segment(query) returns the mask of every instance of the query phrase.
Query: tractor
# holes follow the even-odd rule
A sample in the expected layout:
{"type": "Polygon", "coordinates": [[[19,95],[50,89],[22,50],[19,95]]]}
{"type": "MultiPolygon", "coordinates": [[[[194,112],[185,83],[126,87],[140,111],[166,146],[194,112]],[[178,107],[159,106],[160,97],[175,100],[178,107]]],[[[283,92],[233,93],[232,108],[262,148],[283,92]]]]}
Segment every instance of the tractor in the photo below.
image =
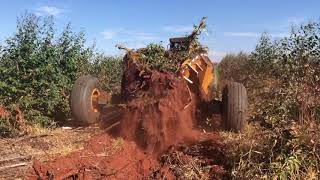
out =
{"type": "MultiPolygon", "coordinates": [[[[99,83],[97,78],[87,75],[77,79],[72,89],[71,96],[71,109],[73,117],[78,121],[88,124],[94,123],[98,121],[102,107],[110,102],[112,95],[104,93],[100,90],[98,85],[99,83]]],[[[247,101],[247,95],[246,88],[241,83],[231,82],[224,86],[222,93],[222,101],[219,101],[219,110],[222,116],[222,123],[226,130],[238,131],[242,131],[246,124],[248,102],[247,101]]],[[[207,52],[203,51],[193,56],[193,58],[189,58],[182,61],[180,69],[180,77],[186,81],[191,90],[194,89],[200,90],[202,94],[207,95],[211,94],[213,82],[217,82],[218,78],[215,74],[216,69],[211,61],[208,57],[207,52]]],[[[194,38],[198,33],[199,29],[195,29],[192,34],[186,37],[170,38],[169,51],[178,51],[185,50],[185,48],[189,48],[190,39],[194,38]]],[[[187,50],[194,50],[191,48],[187,50]]]]}

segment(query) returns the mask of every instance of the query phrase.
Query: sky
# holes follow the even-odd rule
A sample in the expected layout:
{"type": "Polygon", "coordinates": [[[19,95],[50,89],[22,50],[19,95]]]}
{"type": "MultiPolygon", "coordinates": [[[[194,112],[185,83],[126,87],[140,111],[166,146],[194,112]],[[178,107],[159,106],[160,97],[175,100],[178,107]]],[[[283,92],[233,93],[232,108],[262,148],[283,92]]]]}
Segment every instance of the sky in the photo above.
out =
{"type": "Polygon", "coordinates": [[[57,31],[61,31],[70,21],[74,31],[79,31],[84,30],[87,38],[87,45],[95,43],[98,49],[108,55],[119,55],[123,53],[114,46],[119,43],[130,48],[136,48],[143,47],[152,42],[157,43],[161,42],[166,45],[170,37],[176,37],[183,36],[191,32],[194,24],[198,24],[203,16],[207,16],[207,31],[201,35],[200,41],[209,48],[209,56],[214,61],[220,61],[223,56],[228,53],[251,52],[255,47],[262,32],[267,32],[275,39],[287,36],[292,25],[297,25],[311,20],[318,21],[320,16],[320,1],[314,0],[240,0],[199,0],[195,1],[187,0],[95,0],[88,1],[78,0],[3,0],[0,7],[0,42],[2,42],[16,31],[16,19],[27,11],[33,13],[39,16],[46,16],[50,15],[54,16],[57,31]]]}

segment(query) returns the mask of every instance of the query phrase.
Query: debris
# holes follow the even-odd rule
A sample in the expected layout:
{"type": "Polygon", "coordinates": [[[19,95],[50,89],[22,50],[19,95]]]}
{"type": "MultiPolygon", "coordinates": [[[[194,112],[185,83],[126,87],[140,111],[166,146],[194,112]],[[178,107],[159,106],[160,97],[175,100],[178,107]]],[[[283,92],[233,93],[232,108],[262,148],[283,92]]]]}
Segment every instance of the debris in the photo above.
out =
{"type": "Polygon", "coordinates": [[[11,115],[11,113],[4,108],[4,107],[0,105],[0,119],[8,119],[11,115]]]}
{"type": "Polygon", "coordinates": [[[30,139],[43,137],[50,136],[54,136],[51,134],[39,134],[41,135],[37,135],[25,136],[17,140],[15,140],[15,141],[10,143],[10,146],[17,144],[18,142],[25,141],[30,139]]]}
{"type": "Polygon", "coordinates": [[[62,127],[61,128],[61,129],[66,130],[72,130],[74,128],[70,127],[64,126],[62,127]]]}
{"type": "Polygon", "coordinates": [[[26,121],[25,121],[23,113],[20,108],[19,105],[16,105],[15,108],[16,113],[17,113],[15,117],[16,121],[18,125],[18,128],[21,130],[25,130],[26,126],[26,121]]]}
{"type": "Polygon", "coordinates": [[[2,171],[10,168],[14,168],[22,166],[26,166],[29,164],[27,163],[17,163],[19,164],[7,165],[9,166],[0,167],[0,171],[2,171]]]}
{"type": "Polygon", "coordinates": [[[106,132],[119,125],[120,125],[120,121],[118,121],[114,123],[104,130],[106,131],[106,132]]]}

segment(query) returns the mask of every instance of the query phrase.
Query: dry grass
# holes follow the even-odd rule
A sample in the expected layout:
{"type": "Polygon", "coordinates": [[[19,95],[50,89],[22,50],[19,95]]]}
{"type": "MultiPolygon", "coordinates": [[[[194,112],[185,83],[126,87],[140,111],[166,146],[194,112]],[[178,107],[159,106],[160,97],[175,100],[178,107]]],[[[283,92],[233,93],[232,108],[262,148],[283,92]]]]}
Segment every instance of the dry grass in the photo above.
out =
{"type": "Polygon", "coordinates": [[[121,151],[123,148],[124,142],[123,138],[119,138],[121,137],[114,139],[111,140],[112,142],[111,148],[115,151],[121,151]]]}
{"type": "MultiPolygon", "coordinates": [[[[18,178],[22,177],[31,166],[33,162],[33,158],[42,161],[52,159],[57,156],[66,155],[74,151],[82,149],[86,140],[92,136],[98,133],[102,133],[103,132],[96,127],[81,128],[69,130],[58,128],[54,129],[42,128],[38,126],[28,126],[25,130],[27,133],[27,135],[20,137],[12,138],[0,139],[0,162],[5,158],[11,158],[28,157],[26,161],[22,161],[27,165],[22,167],[17,168],[9,169],[5,171],[0,171],[0,178],[18,178]]],[[[119,142],[114,145],[118,147],[119,142]]],[[[11,162],[14,163],[21,163],[19,162],[11,162]]],[[[1,162],[0,166],[2,166],[1,162]]]]}
{"type": "Polygon", "coordinates": [[[73,151],[83,148],[83,143],[86,141],[83,141],[87,139],[98,132],[98,128],[92,127],[88,128],[76,129],[71,130],[60,128],[51,129],[47,128],[42,128],[38,126],[31,126],[26,129],[28,135],[18,138],[8,139],[7,142],[18,150],[21,149],[35,156],[38,156],[37,159],[42,159],[44,160],[48,158],[53,157],[57,155],[65,155],[73,151]]]}
{"type": "Polygon", "coordinates": [[[111,144],[107,146],[106,145],[103,152],[103,156],[111,156],[123,150],[124,150],[124,142],[123,138],[117,137],[119,138],[113,139],[111,139],[111,144]]]}
{"type": "Polygon", "coordinates": [[[163,155],[162,158],[173,172],[177,176],[182,178],[183,179],[209,179],[208,175],[210,168],[210,166],[205,168],[201,167],[201,161],[197,158],[193,158],[189,156],[187,156],[181,152],[177,151],[175,151],[170,154],[166,155],[163,155]]]}
{"type": "Polygon", "coordinates": [[[222,132],[220,133],[228,147],[228,159],[233,162],[232,175],[235,179],[318,179],[320,171],[320,159],[319,155],[320,135],[318,125],[312,124],[304,125],[288,124],[288,129],[279,132],[275,129],[265,129],[257,125],[249,125],[243,133],[238,134],[230,132],[222,132]]]}

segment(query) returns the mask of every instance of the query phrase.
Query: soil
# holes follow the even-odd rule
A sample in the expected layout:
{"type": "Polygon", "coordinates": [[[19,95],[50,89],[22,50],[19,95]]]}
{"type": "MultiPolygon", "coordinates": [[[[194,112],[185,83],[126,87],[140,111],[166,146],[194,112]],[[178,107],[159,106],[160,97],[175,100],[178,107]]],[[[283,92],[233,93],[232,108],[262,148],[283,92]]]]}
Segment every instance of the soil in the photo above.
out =
{"type": "Polygon", "coordinates": [[[199,132],[194,130],[194,126],[196,118],[196,102],[193,94],[184,80],[171,73],[156,71],[158,70],[148,70],[141,64],[133,59],[135,57],[127,55],[124,61],[124,72],[122,82],[122,94],[125,100],[127,106],[120,124],[120,133],[123,138],[136,141],[139,146],[149,152],[157,154],[167,149],[169,146],[177,144],[181,142],[193,142],[197,137],[199,132]]]}
{"type": "Polygon", "coordinates": [[[190,88],[184,80],[175,74],[147,68],[137,61],[137,54],[130,52],[124,58],[124,70],[121,93],[123,100],[124,108],[115,109],[102,115],[102,121],[106,120],[109,123],[101,123],[105,126],[110,124],[112,129],[106,127],[106,132],[90,138],[85,144],[83,149],[76,151],[64,156],[59,156],[52,160],[44,161],[35,160],[27,179],[177,179],[220,179],[227,178],[231,167],[225,159],[224,146],[217,133],[206,133],[196,127],[211,112],[203,111],[199,114],[199,108],[203,108],[207,103],[199,102],[199,93],[190,88]],[[107,119],[108,114],[118,114],[117,118],[107,119]],[[111,124],[117,123],[119,118],[120,122],[118,127],[111,124]]]}
{"type": "Polygon", "coordinates": [[[35,160],[41,162],[50,161],[58,157],[67,155],[74,151],[78,151],[84,148],[85,143],[92,135],[104,133],[101,129],[97,127],[75,128],[70,129],[58,128],[53,130],[34,127],[32,128],[28,127],[28,135],[17,136],[8,138],[0,138],[0,179],[4,179],[8,180],[13,179],[24,179],[29,174],[35,160]]]}
{"type": "Polygon", "coordinates": [[[221,142],[218,135],[213,133],[206,134],[202,134],[197,142],[186,144],[180,144],[176,146],[172,146],[160,156],[156,156],[140,149],[134,141],[126,141],[121,138],[114,138],[105,133],[95,136],[88,140],[83,150],[73,152],[65,156],[61,156],[51,160],[42,162],[35,160],[29,174],[25,179],[174,179],[179,178],[183,179],[187,178],[196,179],[226,179],[230,165],[226,164],[224,152],[224,146],[221,142]]]}
{"type": "Polygon", "coordinates": [[[113,139],[107,134],[103,134],[94,137],[88,141],[84,150],[74,152],[66,156],[55,159],[55,160],[44,163],[37,161],[34,162],[32,174],[27,179],[96,179],[126,179],[130,177],[133,179],[140,179],[146,176],[152,172],[154,167],[156,167],[158,163],[152,156],[144,153],[137,148],[135,143],[126,141],[122,139],[113,139]]]}

